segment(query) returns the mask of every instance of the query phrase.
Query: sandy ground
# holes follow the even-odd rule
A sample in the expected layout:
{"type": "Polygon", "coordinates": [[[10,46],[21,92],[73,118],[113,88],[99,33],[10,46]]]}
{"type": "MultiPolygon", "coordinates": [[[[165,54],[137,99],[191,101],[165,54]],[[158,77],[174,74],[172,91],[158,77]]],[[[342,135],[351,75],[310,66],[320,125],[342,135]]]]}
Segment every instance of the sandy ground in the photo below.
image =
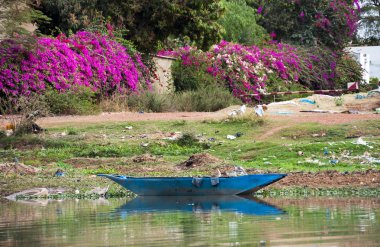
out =
{"type": "MultiPolygon", "coordinates": [[[[122,112],[120,113],[104,113],[94,116],[68,116],[48,117],[39,119],[37,123],[45,128],[49,127],[70,126],[74,125],[79,126],[86,124],[98,123],[129,122],[157,120],[216,120],[225,118],[229,115],[218,112],[180,112],[158,113],[145,113],[143,114],[131,112],[122,112]]],[[[276,121],[288,121],[296,123],[305,122],[314,122],[324,124],[329,124],[350,123],[354,121],[367,120],[380,120],[380,115],[371,113],[361,114],[347,114],[337,113],[333,114],[329,113],[302,113],[301,112],[291,115],[283,115],[267,114],[265,118],[276,121]]]]}

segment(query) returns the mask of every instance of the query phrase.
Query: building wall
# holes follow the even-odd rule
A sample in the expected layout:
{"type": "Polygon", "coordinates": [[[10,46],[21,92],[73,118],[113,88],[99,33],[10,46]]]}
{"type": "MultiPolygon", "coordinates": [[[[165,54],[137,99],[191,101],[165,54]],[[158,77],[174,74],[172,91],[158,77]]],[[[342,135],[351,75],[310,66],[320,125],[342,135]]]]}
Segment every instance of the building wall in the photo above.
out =
{"type": "Polygon", "coordinates": [[[157,73],[158,80],[156,79],[153,80],[153,90],[156,92],[161,93],[170,92],[174,90],[173,82],[171,72],[171,66],[173,62],[175,59],[168,57],[160,56],[156,56],[152,58],[155,63],[157,70],[156,75],[157,73]]]}
{"type": "Polygon", "coordinates": [[[367,54],[367,59],[369,59],[369,77],[375,77],[380,78],[380,46],[362,46],[358,47],[348,47],[347,50],[351,52],[358,57],[359,57],[361,56],[356,54],[367,54]]]}

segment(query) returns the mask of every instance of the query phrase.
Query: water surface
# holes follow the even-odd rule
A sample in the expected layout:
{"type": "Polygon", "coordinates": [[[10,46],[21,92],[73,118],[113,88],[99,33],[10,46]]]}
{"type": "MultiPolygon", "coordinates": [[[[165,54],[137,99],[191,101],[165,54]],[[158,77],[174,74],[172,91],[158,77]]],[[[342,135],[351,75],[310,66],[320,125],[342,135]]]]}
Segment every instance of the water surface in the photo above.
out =
{"type": "Polygon", "coordinates": [[[11,201],[0,202],[0,246],[380,246],[380,199],[344,198],[280,199],[268,199],[258,200],[253,198],[219,197],[181,197],[141,198],[132,199],[67,200],[11,201]]]}

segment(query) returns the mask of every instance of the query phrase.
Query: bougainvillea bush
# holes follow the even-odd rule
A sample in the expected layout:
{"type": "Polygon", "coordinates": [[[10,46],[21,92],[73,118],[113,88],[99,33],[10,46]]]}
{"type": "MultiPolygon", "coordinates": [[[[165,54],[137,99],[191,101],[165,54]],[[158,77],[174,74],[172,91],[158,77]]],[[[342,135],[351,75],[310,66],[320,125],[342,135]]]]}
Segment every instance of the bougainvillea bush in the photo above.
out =
{"type": "MultiPolygon", "coordinates": [[[[235,96],[239,97],[243,94],[254,94],[276,90],[274,85],[281,84],[285,85],[299,83],[309,88],[316,89],[334,88],[337,76],[336,72],[337,68],[337,61],[341,58],[337,54],[326,48],[309,48],[299,47],[273,42],[264,47],[260,48],[256,46],[245,46],[238,44],[222,41],[208,52],[204,52],[191,47],[186,47],[173,51],[163,51],[159,52],[160,55],[173,56],[181,60],[183,66],[193,67],[194,70],[205,68],[206,72],[215,77],[219,83],[228,88],[235,96]]],[[[340,74],[344,73],[345,67],[339,69],[340,74]]]]}
{"type": "Polygon", "coordinates": [[[37,43],[34,49],[30,51],[26,50],[23,46],[13,41],[4,41],[0,43],[0,92],[11,96],[28,95],[33,92],[42,93],[49,88],[60,92],[65,92],[69,90],[75,90],[82,87],[87,87],[94,91],[98,95],[109,95],[116,92],[134,92],[143,87],[149,87],[150,85],[148,68],[143,64],[139,55],[132,56],[128,54],[126,48],[109,37],[98,33],[83,32],[79,32],[69,37],[61,35],[56,38],[46,37],[38,38],[37,43]]]}

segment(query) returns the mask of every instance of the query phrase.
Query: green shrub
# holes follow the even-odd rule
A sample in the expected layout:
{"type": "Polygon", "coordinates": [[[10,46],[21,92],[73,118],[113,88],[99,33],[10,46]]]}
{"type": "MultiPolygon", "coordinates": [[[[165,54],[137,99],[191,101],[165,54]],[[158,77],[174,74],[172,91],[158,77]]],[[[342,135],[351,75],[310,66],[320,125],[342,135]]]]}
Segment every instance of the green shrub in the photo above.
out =
{"type": "Polygon", "coordinates": [[[344,104],[344,100],[342,96],[338,96],[340,97],[337,97],[334,99],[336,107],[337,106],[342,106],[344,104]]]}
{"type": "Polygon", "coordinates": [[[207,72],[204,64],[200,61],[201,64],[195,65],[185,65],[180,61],[175,61],[172,65],[171,70],[172,68],[172,75],[174,87],[176,92],[180,92],[185,91],[202,89],[204,87],[210,85],[216,85],[218,80],[207,72]]]}
{"type": "Polygon", "coordinates": [[[177,141],[177,143],[178,145],[183,147],[184,146],[188,146],[188,147],[197,145],[199,144],[199,140],[197,139],[193,133],[184,133],[177,141]]]}
{"type": "Polygon", "coordinates": [[[181,111],[190,111],[207,112],[216,111],[227,107],[232,105],[241,104],[241,100],[235,98],[227,89],[217,86],[211,85],[195,91],[188,91],[177,93],[175,96],[175,102],[176,110],[181,111]]]}
{"type": "Polygon", "coordinates": [[[352,55],[344,53],[341,57],[337,60],[336,75],[334,79],[336,89],[346,89],[347,87],[347,83],[352,82],[361,82],[362,80],[363,70],[361,66],[352,56],[352,55]]]}
{"type": "Polygon", "coordinates": [[[96,102],[95,97],[95,93],[88,88],[80,88],[76,91],[68,91],[64,93],[60,93],[54,90],[47,90],[45,94],[45,99],[50,108],[51,113],[59,115],[82,115],[98,113],[100,110],[99,106],[96,102]]]}
{"type": "Polygon", "coordinates": [[[371,77],[369,83],[370,84],[362,84],[359,86],[359,90],[362,92],[367,92],[378,88],[379,82],[379,78],[373,77],[371,77]]]}
{"type": "Polygon", "coordinates": [[[172,97],[167,94],[162,94],[155,92],[147,91],[141,92],[143,93],[129,95],[127,100],[128,102],[128,108],[131,110],[139,111],[156,112],[165,112],[170,111],[172,110],[171,101],[173,97],[172,97]]]}

